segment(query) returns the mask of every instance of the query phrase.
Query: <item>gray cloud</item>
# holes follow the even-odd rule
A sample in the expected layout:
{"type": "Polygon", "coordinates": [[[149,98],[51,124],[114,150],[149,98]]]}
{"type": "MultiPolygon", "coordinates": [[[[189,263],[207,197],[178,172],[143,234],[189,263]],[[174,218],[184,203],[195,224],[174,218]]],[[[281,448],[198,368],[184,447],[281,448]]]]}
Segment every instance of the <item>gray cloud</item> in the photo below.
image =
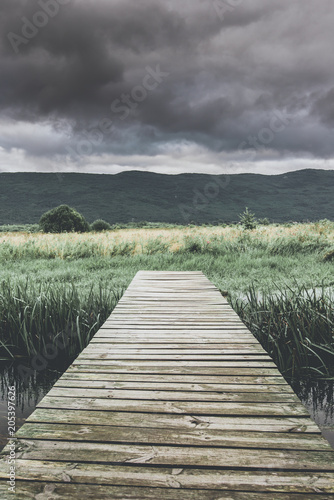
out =
{"type": "Polygon", "coordinates": [[[331,139],[334,118],[333,79],[334,13],[331,0],[244,0],[225,10],[222,17],[216,7],[234,3],[227,0],[195,0],[180,2],[176,0],[79,0],[2,0],[0,8],[0,105],[2,124],[0,128],[0,144],[8,153],[14,148],[22,149],[27,156],[53,158],[59,162],[69,154],[69,148],[77,153],[77,158],[72,154],[71,161],[81,162],[83,156],[124,155],[140,155],[152,157],[186,142],[207,150],[207,160],[212,163],[212,156],[225,152],[239,161],[241,143],[243,152],[254,151],[253,138],[269,137],[271,141],[260,141],[261,151],[256,147],[256,161],[260,161],[264,153],[286,159],[296,157],[332,158],[334,150],[334,143],[331,139]],[[289,120],[280,131],[272,133],[269,125],[278,112],[282,121],[289,120]],[[159,81],[149,78],[149,73],[158,69],[167,74],[159,81]],[[100,131],[102,119],[114,122],[107,130],[100,131]],[[47,136],[38,135],[43,126],[49,127],[47,136]],[[85,140],[91,140],[91,148],[82,146],[85,140]],[[45,25],[34,29],[34,24],[43,24],[43,11],[45,25]],[[29,126],[34,139],[29,141],[29,126]]]}

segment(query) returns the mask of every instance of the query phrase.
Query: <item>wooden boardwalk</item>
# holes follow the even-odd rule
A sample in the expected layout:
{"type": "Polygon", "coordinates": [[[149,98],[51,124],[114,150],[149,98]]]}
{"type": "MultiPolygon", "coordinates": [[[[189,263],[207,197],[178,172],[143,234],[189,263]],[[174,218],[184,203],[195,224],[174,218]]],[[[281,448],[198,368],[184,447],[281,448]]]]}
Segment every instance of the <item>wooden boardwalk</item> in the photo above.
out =
{"type": "Polygon", "coordinates": [[[16,495],[7,492],[8,466],[5,460],[8,451],[4,449],[1,467],[0,498],[48,500],[65,499],[94,499],[208,500],[333,499],[334,493],[334,452],[272,361],[219,292],[200,272],[141,272],[137,275],[109,318],[90,343],[39,404],[35,411],[17,433],[16,495]]]}

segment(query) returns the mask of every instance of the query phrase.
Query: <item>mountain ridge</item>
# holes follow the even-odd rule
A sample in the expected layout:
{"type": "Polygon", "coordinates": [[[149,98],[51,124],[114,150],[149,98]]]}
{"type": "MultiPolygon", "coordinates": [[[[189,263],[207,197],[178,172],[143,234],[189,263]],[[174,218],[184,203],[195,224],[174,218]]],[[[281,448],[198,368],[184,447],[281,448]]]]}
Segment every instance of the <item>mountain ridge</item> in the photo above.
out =
{"type": "Polygon", "coordinates": [[[117,174],[47,173],[0,173],[0,224],[13,224],[36,223],[45,211],[63,203],[74,207],[91,222],[99,218],[104,219],[111,223],[136,221],[167,222],[185,224],[192,222],[197,223],[213,223],[237,221],[241,213],[247,205],[260,219],[266,217],[275,222],[317,220],[325,218],[334,219],[334,170],[324,170],[306,169],[277,175],[247,174],[216,175],[187,173],[171,175],[137,171],[122,172],[117,174]]]}

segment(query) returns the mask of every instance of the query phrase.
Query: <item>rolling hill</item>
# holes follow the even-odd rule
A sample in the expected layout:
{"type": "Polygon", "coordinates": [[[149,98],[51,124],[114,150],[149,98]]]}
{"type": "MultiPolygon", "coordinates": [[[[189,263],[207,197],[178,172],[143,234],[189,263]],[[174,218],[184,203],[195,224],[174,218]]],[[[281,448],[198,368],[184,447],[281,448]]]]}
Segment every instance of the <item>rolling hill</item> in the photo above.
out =
{"type": "Polygon", "coordinates": [[[0,173],[0,224],[13,224],[36,223],[45,211],[61,204],[69,204],[83,214],[89,222],[101,218],[111,223],[136,221],[167,222],[186,224],[190,222],[203,223],[229,222],[238,220],[238,216],[247,205],[259,218],[266,217],[275,222],[316,220],[327,218],[332,220],[334,216],[334,171],[322,170],[302,170],[281,175],[237,174],[228,177],[197,174],[166,175],[135,171],[125,172],[115,175],[104,175],[71,173],[65,174],[43,173],[0,173]]]}

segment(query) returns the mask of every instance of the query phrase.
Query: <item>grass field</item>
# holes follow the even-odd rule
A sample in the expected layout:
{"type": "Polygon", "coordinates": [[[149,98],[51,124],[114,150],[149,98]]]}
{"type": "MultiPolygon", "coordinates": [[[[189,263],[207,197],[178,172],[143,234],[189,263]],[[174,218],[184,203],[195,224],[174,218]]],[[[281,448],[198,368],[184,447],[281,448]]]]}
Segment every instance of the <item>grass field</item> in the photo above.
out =
{"type": "Polygon", "coordinates": [[[164,270],[201,270],[220,290],[229,294],[229,299],[245,321],[276,359],[287,373],[303,368],[328,376],[333,374],[333,302],[326,289],[334,286],[334,222],[324,221],[318,223],[263,226],[248,232],[238,227],[200,227],[117,230],[103,233],[69,234],[56,235],[35,233],[0,233],[0,264],[1,268],[0,299],[2,353],[4,357],[40,353],[49,344],[61,339],[70,331],[71,335],[64,351],[68,357],[78,353],[108,316],[120,296],[139,269],[164,270]],[[268,301],[280,289],[279,308],[268,301]],[[246,306],[239,298],[248,293],[251,297],[246,306]],[[268,323],[276,327],[268,342],[268,323]],[[302,345],[304,353],[295,354],[295,343],[302,345]],[[320,299],[316,294],[312,295],[313,288],[321,288],[320,299]],[[305,333],[298,337],[300,328],[301,324],[305,333]],[[298,315],[304,317],[298,324],[298,315]]]}

